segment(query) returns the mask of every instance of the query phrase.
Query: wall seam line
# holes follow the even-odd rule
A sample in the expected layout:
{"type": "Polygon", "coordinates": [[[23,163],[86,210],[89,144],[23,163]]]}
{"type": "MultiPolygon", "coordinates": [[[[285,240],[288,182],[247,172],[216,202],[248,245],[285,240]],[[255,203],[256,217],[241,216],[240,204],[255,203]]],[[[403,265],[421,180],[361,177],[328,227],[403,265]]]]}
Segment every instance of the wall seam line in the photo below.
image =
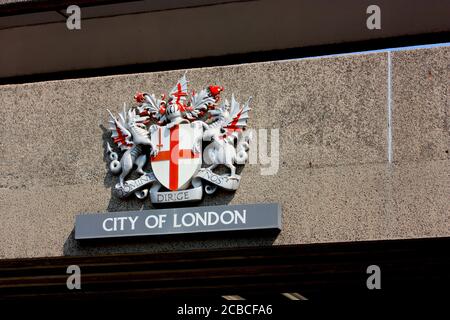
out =
{"type": "Polygon", "coordinates": [[[392,139],[392,74],[391,51],[387,51],[388,64],[387,87],[387,121],[388,119],[387,127],[387,149],[388,164],[392,164],[393,160],[392,139]]]}

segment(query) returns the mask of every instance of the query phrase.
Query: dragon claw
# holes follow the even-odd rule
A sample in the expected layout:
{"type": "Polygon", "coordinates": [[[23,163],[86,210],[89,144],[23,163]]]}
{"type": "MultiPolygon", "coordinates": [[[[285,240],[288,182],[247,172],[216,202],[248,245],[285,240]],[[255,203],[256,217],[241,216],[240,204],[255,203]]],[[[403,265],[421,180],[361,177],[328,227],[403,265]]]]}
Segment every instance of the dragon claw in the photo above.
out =
{"type": "Polygon", "coordinates": [[[158,155],[159,151],[157,148],[153,148],[151,152],[151,155],[152,157],[156,157],[158,155]]]}

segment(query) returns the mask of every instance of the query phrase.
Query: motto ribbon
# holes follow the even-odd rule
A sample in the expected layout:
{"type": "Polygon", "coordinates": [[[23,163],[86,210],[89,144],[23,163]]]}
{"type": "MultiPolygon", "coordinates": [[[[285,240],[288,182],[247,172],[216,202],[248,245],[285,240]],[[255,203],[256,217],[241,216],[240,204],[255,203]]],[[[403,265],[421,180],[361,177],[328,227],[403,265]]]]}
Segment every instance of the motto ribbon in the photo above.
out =
{"type": "Polygon", "coordinates": [[[122,188],[120,184],[116,184],[113,193],[120,198],[125,198],[133,194],[134,194],[141,199],[148,195],[148,190],[150,194],[151,203],[184,202],[201,200],[203,196],[203,188],[202,179],[212,185],[206,185],[205,189],[208,194],[214,193],[218,187],[228,190],[237,190],[240,183],[240,176],[231,177],[227,175],[219,175],[206,168],[201,168],[192,179],[192,184],[193,188],[184,190],[170,191],[159,191],[162,186],[157,180],[153,172],[148,173],[135,180],[127,180],[122,188]],[[151,185],[150,190],[146,189],[151,185]]]}

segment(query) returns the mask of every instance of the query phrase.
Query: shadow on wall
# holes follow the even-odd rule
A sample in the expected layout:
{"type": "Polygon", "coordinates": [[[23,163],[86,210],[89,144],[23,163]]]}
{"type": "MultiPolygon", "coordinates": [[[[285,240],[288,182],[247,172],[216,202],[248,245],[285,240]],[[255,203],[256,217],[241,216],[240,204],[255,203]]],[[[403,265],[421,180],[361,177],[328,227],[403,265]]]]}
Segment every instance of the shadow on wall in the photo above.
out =
{"type": "Polygon", "coordinates": [[[180,235],[154,236],[142,236],[125,238],[96,239],[88,240],[75,240],[73,229],[64,244],[63,254],[70,256],[82,255],[84,256],[110,254],[140,253],[145,252],[152,253],[197,250],[246,247],[261,246],[271,246],[277,237],[278,232],[272,231],[260,232],[250,231],[237,233],[233,231],[217,233],[186,234],[180,235]]]}
{"type": "MultiPolygon", "coordinates": [[[[265,246],[269,246],[273,244],[278,234],[273,232],[262,233],[249,231],[244,233],[238,233],[232,232],[180,235],[137,237],[109,239],[84,240],[80,241],[75,239],[75,233],[74,228],[64,243],[63,251],[65,255],[85,255],[131,253],[144,252],[161,252],[187,250],[227,248],[232,247],[265,246]]],[[[133,196],[127,199],[120,199],[113,194],[113,187],[118,182],[118,177],[112,175],[109,169],[109,165],[110,161],[105,147],[103,159],[108,173],[106,175],[104,179],[104,186],[111,190],[110,200],[108,205],[107,212],[150,210],[156,208],[151,203],[149,196],[142,200],[133,196]]],[[[218,189],[213,195],[204,194],[203,198],[200,202],[191,204],[189,206],[204,205],[204,206],[221,205],[226,205],[230,203],[235,196],[235,192],[218,189]]],[[[102,142],[104,146],[109,142],[111,145],[111,135],[107,128],[100,124],[102,132],[102,142]]],[[[189,205],[181,203],[163,207],[185,207],[189,205]]],[[[245,166],[238,166],[236,173],[241,174],[245,166]]],[[[149,163],[143,170],[150,171],[149,163]]]]}

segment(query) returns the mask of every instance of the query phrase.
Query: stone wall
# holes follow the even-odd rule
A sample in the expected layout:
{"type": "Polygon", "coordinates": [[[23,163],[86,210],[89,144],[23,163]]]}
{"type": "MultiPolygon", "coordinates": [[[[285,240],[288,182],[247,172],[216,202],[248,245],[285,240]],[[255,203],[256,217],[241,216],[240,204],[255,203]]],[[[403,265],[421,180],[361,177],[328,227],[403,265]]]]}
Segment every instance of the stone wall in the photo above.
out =
{"type": "Polygon", "coordinates": [[[147,251],[165,251],[238,246],[273,245],[382,239],[450,236],[449,221],[450,168],[449,163],[449,75],[450,51],[449,46],[405,51],[381,52],[187,70],[191,89],[199,89],[212,83],[223,85],[228,99],[233,92],[242,103],[249,95],[253,96],[250,128],[280,129],[280,166],[276,175],[261,175],[261,165],[246,165],[243,171],[241,188],[234,194],[224,192],[205,198],[201,205],[280,202],[283,210],[283,231],[277,236],[203,235],[199,237],[163,238],[146,237],[95,242],[76,242],[73,237],[74,217],[80,213],[148,209],[152,208],[149,200],[119,200],[112,196],[111,187],[117,180],[108,173],[104,149],[108,137],[106,108],[119,112],[124,102],[131,104],[133,96],[137,90],[159,93],[170,89],[185,70],[0,86],[0,99],[2,114],[0,153],[0,258],[12,258],[147,251]]]}

